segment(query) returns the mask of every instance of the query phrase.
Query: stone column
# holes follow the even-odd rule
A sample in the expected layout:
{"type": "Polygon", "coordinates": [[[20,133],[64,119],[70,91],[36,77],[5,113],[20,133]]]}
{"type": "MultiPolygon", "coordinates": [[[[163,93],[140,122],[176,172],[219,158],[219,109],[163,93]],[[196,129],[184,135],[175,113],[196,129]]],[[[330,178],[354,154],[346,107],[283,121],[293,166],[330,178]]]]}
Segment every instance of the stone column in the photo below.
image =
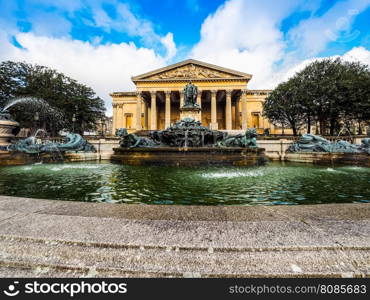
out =
{"type": "Polygon", "coordinates": [[[195,102],[200,106],[198,107],[202,107],[201,99],[202,97],[202,90],[198,89],[197,97],[197,101],[195,102]]]}
{"type": "Polygon", "coordinates": [[[225,112],[226,126],[226,130],[231,130],[232,128],[232,109],[231,100],[232,90],[226,90],[226,103],[225,112]]]}
{"type": "Polygon", "coordinates": [[[242,125],[242,129],[245,130],[246,130],[248,126],[247,121],[247,92],[248,91],[244,90],[242,92],[242,125]]]}
{"type": "Polygon", "coordinates": [[[151,106],[149,105],[149,101],[147,107],[149,108],[147,109],[148,113],[148,117],[147,130],[150,130],[151,126],[151,106]]]}
{"type": "Polygon", "coordinates": [[[157,115],[156,98],[156,91],[152,91],[150,92],[151,96],[151,123],[150,130],[157,130],[157,115]]]}
{"type": "Polygon", "coordinates": [[[149,126],[148,121],[149,117],[148,119],[148,104],[144,99],[143,103],[144,101],[144,129],[147,130],[148,130],[149,126]]]}
{"type": "Polygon", "coordinates": [[[168,128],[170,126],[171,120],[171,91],[165,91],[165,128],[168,128]]]}
{"type": "Polygon", "coordinates": [[[180,98],[180,109],[184,104],[184,91],[183,90],[179,90],[180,98]]]}
{"type": "Polygon", "coordinates": [[[217,90],[211,90],[211,124],[210,128],[214,130],[216,130],[218,129],[217,116],[217,101],[216,103],[217,90]]]}
{"type": "Polygon", "coordinates": [[[141,111],[142,105],[141,92],[137,92],[136,112],[136,125],[135,127],[137,131],[142,129],[141,122],[141,111]]]}
{"type": "Polygon", "coordinates": [[[125,127],[124,123],[123,108],[123,104],[119,104],[118,107],[118,113],[117,128],[123,128],[125,127]]]}
{"type": "Polygon", "coordinates": [[[236,100],[235,105],[235,129],[240,129],[240,101],[239,96],[236,100]]]}
{"type": "MultiPolygon", "coordinates": [[[[202,92],[204,92],[200,89],[198,89],[197,98],[197,103],[201,109],[202,106],[202,92]]],[[[200,111],[199,114],[199,121],[202,122],[202,111],[200,111]]]]}
{"type": "Polygon", "coordinates": [[[118,106],[117,104],[113,104],[113,135],[116,134],[116,130],[118,127],[118,106]]]}

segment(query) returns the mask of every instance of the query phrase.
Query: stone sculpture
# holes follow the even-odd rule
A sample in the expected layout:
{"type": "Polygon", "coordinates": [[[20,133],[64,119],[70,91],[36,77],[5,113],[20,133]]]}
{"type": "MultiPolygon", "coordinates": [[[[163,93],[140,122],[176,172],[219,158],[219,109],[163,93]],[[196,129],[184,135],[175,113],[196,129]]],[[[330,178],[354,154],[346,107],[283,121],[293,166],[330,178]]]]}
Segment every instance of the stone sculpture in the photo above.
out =
{"type": "Polygon", "coordinates": [[[184,90],[184,106],[182,107],[198,107],[200,106],[196,103],[197,99],[198,90],[196,86],[190,81],[185,87],[184,90]]]}
{"type": "Polygon", "coordinates": [[[134,134],[129,134],[126,129],[122,128],[116,131],[116,135],[121,137],[120,146],[125,148],[144,147],[216,147],[229,147],[256,148],[257,146],[256,140],[257,134],[256,129],[249,129],[243,134],[228,137],[227,133],[210,129],[201,125],[200,121],[197,121],[191,118],[184,118],[163,131],[154,131],[150,133],[150,137],[140,137],[134,134]]]}
{"type": "Polygon", "coordinates": [[[81,135],[74,133],[67,133],[65,139],[64,143],[54,143],[52,142],[38,143],[36,137],[32,136],[25,139],[20,140],[16,143],[9,145],[7,148],[8,151],[16,151],[31,154],[35,154],[49,152],[67,152],[69,151],[96,152],[95,147],[86,141],[81,135]]]}
{"type": "Polygon", "coordinates": [[[126,128],[119,128],[121,129],[117,130],[116,135],[120,137],[121,138],[120,142],[120,146],[123,147],[129,148],[140,147],[154,147],[158,146],[158,143],[149,138],[144,137],[140,137],[134,134],[129,134],[126,128]]]}
{"type": "Polygon", "coordinates": [[[247,147],[252,148],[256,148],[257,146],[257,142],[256,138],[257,136],[257,132],[255,128],[250,128],[246,130],[245,134],[241,134],[233,136],[226,137],[226,138],[219,142],[218,142],[217,146],[222,147],[243,147],[243,148],[247,147]]]}
{"type": "Polygon", "coordinates": [[[1,107],[0,110],[0,120],[13,121],[11,115],[6,111],[1,111],[1,107]]]}
{"type": "Polygon", "coordinates": [[[331,142],[324,138],[323,137],[311,134],[304,134],[299,138],[297,142],[289,146],[287,151],[292,153],[297,152],[318,152],[341,153],[359,153],[366,152],[370,150],[369,145],[369,139],[365,139],[362,141],[362,145],[355,145],[343,140],[339,140],[335,142],[331,142]]]}
{"type": "Polygon", "coordinates": [[[166,129],[161,131],[156,131],[151,134],[151,138],[156,141],[160,144],[165,146],[176,147],[196,147],[213,146],[219,141],[223,139],[227,134],[219,131],[211,130],[208,128],[201,125],[200,121],[197,121],[192,118],[184,118],[166,129]]]}
{"type": "Polygon", "coordinates": [[[361,142],[360,149],[364,152],[370,155],[370,138],[363,138],[361,142]]]}

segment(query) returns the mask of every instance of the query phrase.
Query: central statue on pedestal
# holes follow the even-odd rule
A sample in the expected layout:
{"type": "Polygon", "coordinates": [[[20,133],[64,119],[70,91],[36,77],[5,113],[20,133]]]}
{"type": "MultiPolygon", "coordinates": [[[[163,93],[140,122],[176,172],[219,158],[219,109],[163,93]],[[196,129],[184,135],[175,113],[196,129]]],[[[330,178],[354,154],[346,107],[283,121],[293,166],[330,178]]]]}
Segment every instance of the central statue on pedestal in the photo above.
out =
{"type": "Polygon", "coordinates": [[[199,108],[199,104],[198,106],[197,101],[198,90],[196,86],[190,81],[184,88],[184,103],[183,107],[187,107],[192,108],[192,107],[197,108],[199,108]]]}

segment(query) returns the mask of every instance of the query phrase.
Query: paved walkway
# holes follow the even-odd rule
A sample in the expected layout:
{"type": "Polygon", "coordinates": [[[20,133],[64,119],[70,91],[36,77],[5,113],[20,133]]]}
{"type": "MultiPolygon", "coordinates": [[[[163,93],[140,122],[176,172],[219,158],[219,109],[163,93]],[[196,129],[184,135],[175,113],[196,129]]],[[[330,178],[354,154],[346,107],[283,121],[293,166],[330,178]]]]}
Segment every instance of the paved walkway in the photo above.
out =
{"type": "Polygon", "coordinates": [[[230,207],[124,205],[43,200],[0,196],[0,276],[38,276],[87,277],[112,276],[155,277],[171,276],[180,277],[202,277],[311,276],[370,277],[370,204],[342,204],[287,206],[230,207]]]}

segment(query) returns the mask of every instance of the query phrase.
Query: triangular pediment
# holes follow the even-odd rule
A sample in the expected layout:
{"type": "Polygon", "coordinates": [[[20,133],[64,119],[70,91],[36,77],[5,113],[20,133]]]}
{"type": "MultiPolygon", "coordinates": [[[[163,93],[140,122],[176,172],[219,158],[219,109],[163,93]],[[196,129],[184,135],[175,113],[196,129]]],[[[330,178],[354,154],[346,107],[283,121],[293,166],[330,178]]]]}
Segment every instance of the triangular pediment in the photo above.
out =
{"type": "Polygon", "coordinates": [[[250,79],[252,75],[244,73],[224,68],[214,65],[208,64],[203,62],[190,59],[182,62],[159,69],[138,76],[132,77],[133,81],[148,80],[177,80],[186,79],[184,80],[193,79],[204,79],[241,78],[250,79]]]}

